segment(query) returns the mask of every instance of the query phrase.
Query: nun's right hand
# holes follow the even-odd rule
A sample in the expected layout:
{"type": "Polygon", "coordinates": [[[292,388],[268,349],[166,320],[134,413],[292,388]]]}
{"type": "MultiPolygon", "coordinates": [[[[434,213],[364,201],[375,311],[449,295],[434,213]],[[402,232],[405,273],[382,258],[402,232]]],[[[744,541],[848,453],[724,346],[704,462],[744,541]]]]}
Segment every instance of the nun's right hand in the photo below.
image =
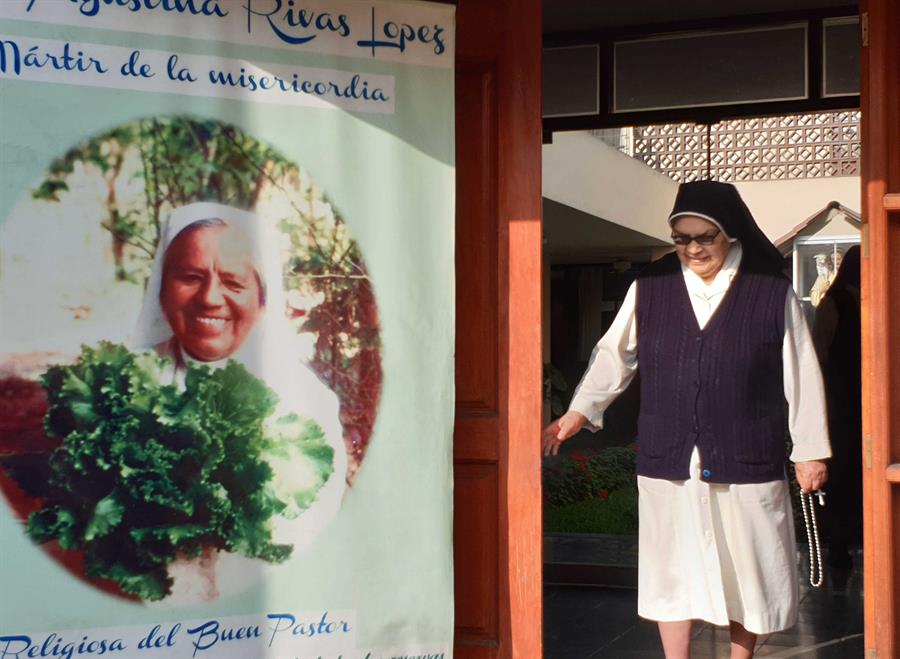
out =
{"type": "Polygon", "coordinates": [[[544,456],[557,455],[561,443],[575,434],[580,430],[586,421],[586,417],[577,411],[569,410],[564,415],[547,426],[542,433],[542,445],[544,456]]]}

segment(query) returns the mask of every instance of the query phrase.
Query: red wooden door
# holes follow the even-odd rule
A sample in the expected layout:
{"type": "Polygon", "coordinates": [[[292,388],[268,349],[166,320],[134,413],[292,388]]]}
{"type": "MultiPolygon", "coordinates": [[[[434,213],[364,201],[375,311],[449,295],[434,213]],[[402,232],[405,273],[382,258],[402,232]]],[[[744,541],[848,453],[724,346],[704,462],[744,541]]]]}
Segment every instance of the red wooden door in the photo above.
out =
{"type": "Polygon", "coordinates": [[[863,341],[863,412],[865,569],[866,659],[887,659],[900,656],[900,3],[896,0],[863,0],[861,4],[863,33],[861,109],[862,119],[863,209],[863,279],[862,302],[863,341]]]}
{"type": "Polygon", "coordinates": [[[456,425],[454,439],[455,492],[456,658],[517,657],[535,659],[541,657],[541,509],[539,438],[541,417],[540,271],[541,147],[541,3],[537,0],[459,0],[457,18],[456,130],[457,134],[457,269],[456,425]]]}

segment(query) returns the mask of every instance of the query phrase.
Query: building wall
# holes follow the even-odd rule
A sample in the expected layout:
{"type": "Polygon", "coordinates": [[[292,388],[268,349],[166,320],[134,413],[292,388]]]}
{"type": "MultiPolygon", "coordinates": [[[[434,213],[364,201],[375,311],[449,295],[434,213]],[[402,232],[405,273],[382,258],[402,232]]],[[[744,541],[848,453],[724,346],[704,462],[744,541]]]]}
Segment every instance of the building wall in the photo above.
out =
{"type": "Polygon", "coordinates": [[[794,227],[822,209],[831,201],[836,201],[851,209],[859,211],[861,207],[861,183],[859,177],[835,177],[737,183],[736,185],[760,227],[770,239],[774,240],[784,235],[794,227]]]}

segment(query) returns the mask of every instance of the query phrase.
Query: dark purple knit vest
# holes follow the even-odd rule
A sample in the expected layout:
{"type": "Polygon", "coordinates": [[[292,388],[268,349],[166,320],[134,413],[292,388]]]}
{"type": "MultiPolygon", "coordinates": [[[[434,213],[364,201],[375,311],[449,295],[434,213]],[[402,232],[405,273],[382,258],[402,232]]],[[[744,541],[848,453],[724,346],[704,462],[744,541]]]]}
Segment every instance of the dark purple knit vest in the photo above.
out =
{"type": "Polygon", "coordinates": [[[743,264],[720,304],[702,332],[697,324],[677,255],[671,254],[650,265],[637,280],[638,358],[641,388],[637,473],[648,477],[680,480],[689,478],[689,460],[695,444],[700,450],[703,480],[719,483],[754,483],[783,479],[787,428],[786,402],[784,397],[782,356],[785,316],[785,301],[789,283],[783,276],[757,272],[743,264]]]}

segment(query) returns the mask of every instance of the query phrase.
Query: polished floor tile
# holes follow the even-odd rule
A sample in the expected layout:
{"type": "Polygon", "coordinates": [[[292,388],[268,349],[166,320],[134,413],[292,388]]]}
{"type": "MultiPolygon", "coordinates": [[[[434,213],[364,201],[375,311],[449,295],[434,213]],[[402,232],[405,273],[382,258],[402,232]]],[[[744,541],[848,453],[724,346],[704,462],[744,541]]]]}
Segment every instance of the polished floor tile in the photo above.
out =
{"type": "MultiPolygon", "coordinates": [[[[544,600],[544,637],[545,659],[659,659],[663,656],[655,624],[636,617],[637,595],[635,590],[596,587],[546,586],[544,600]]],[[[801,586],[801,604],[798,624],[792,629],[759,638],[756,656],[772,659],[854,659],[863,657],[863,605],[860,570],[855,570],[848,575],[830,575],[822,589],[801,586]]],[[[727,630],[702,623],[695,623],[691,655],[696,658],[727,658],[729,654],[727,630]]]]}

